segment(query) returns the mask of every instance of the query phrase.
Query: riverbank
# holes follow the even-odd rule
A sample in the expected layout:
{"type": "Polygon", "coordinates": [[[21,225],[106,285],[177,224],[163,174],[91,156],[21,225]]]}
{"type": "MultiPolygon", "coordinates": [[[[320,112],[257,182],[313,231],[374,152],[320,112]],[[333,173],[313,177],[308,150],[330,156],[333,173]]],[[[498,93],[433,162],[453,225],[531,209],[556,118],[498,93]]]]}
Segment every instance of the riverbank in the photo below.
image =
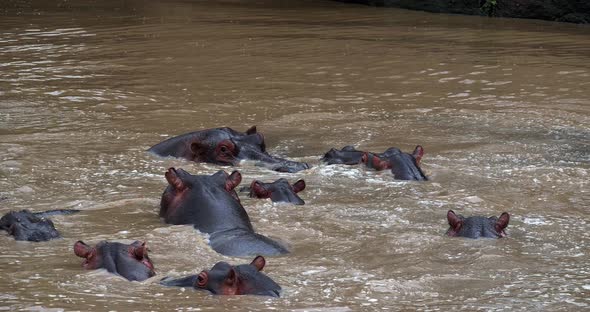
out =
{"type": "Polygon", "coordinates": [[[364,4],[373,6],[394,7],[440,13],[448,13],[474,15],[484,15],[496,17],[504,17],[537,19],[561,22],[578,23],[590,23],[590,1],[568,0],[336,0],[341,2],[356,3],[364,4]]]}

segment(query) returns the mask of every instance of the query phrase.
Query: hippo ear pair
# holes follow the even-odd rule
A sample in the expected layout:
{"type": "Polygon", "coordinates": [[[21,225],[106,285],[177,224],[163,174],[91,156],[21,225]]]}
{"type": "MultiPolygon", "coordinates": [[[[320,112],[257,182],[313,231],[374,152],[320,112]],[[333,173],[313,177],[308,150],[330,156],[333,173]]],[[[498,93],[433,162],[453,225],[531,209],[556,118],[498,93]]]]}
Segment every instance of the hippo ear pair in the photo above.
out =
{"type": "MultiPolygon", "coordinates": [[[[463,225],[463,217],[460,215],[456,215],[453,210],[449,210],[447,214],[448,223],[454,232],[458,232],[463,225]]],[[[499,218],[493,217],[489,218],[495,221],[495,228],[498,233],[502,233],[503,231],[508,225],[510,217],[507,212],[503,212],[499,218]]]]}
{"type": "MultiPolygon", "coordinates": [[[[234,268],[230,267],[226,276],[225,275],[224,283],[232,288],[233,288],[237,282],[237,274],[234,268]]],[[[195,282],[195,286],[199,288],[206,288],[209,278],[209,273],[204,270],[199,273],[195,282]]],[[[253,261],[249,264],[255,267],[258,271],[262,271],[265,265],[265,261],[264,257],[259,255],[260,256],[255,257],[253,261]]]]}

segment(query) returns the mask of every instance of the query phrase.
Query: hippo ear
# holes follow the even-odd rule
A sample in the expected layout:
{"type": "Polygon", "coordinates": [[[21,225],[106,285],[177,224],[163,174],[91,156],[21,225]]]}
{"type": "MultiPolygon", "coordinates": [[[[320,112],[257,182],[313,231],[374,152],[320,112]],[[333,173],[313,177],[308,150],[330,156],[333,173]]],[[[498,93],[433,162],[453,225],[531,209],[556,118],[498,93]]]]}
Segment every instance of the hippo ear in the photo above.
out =
{"type": "Polygon", "coordinates": [[[422,146],[418,145],[417,145],[412,155],[416,161],[416,164],[419,165],[420,165],[421,160],[424,154],[424,150],[422,146]]]}
{"type": "Polygon", "coordinates": [[[232,266],[229,271],[226,277],[225,278],[225,284],[229,286],[233,286],[236,284],[237,280],[237,274],[232,266]]]}
{"type": "Polygon", "coordinates": [[[208,282],[208,276],[209,278],[207,271],[202,271],[197,277],[196,281],[195,282],[195,286],[200,288],[204,288],[207,286],[208,282]]]}
{"type": "Polygon", "coordinates": [[[130,248],[130,252],[137,260],[141,260],[145,258],[147,256],[148,250],[148,249],[145,242],[144,242],[140,244],[142,245],[137,246],[133,246],[133,244],[130,248]]]}
{"type": "Polygon", "coordinates": [[[503,212],[496,222],[495,226],[497,231],[500,232],[504,230],[508,225],[510,217],[508,213],[507,212],[503,212]]]}
{"type": "Polygon", "coordinates": [[[299,193],[301,191],[305,189],[306,185],[304,180],[302,179],[300,180],[299,180],[293,184],[293,189],[295,193],[299,193]]]}
{"type": "Polygon", "coordinates": [[[259,255],[249,264],[252,265],[259,271],[262,271],[265,265],[265,259],[264,257],[259,255]]]}
{"type": "Polygon", "coordinates": [[[343,146],[342,151],[356,151],[355,147],[350,145],[344,147],[343,146]]]}
{"type": "Polygon", "coordinates": [[[169,168],[165,174],[165,177],[169,184],[173,186],[175,189],[180,191],[185,189],[187,187],[186,186],[182,180],[181,180],[176,171],[175,168],[171,167],[172,168],[169,168]]]}
{"type": "Polygon", "coordinates": [[[74,245],[73,250],[74,248],[74,253],[78,256],[84,258],[88,258],[91,254],[93,250],[94,249],[81,241],[77,241],[74,245]]]}
{"type": "Polygon", "coordinates": [[[246,134],[248,135],[255,134],[257,133],[257,129],[255,125],[251,127],[247,130],[246,129],[246,134]]]}
{"type": "Polygon", "coordinates": [[[448,222],[451,228],[455,231],[459,231],[463,224],[463,220],[458,216],[451,210],[449,210],[447,214],[447,216],[448,222]]]}
{"type": "Polygon", "coordinates": [[[366,165],[368,165],[369,157],[368,152],[363,152],[362,156],[361,157],[360,162],[366,165]]]}
{"type": "Polygon", "coordinates": [[[256,180],[253,180],[250,186],[250,190],[249,197],[254,198],[270,198],[272,193],[268,191],[260,181],[256,180]]]}
{"type": "Polygon", "coordinates": [[[242,177],[240,172],[236,170],[237,171],[233,171],[227,178],[225,182],[225,188],[228,192],[232,190],[236,187],[241,183],[242,177]]]}

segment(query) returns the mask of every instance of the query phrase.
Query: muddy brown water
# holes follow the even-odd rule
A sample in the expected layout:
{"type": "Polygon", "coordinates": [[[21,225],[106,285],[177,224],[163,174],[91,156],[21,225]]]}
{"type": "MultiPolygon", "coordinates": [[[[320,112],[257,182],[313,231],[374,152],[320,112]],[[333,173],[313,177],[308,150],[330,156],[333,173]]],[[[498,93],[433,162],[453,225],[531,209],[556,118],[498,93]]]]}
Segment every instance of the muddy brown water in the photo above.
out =
{"type": "Polygon", "coordinates": [[[314,1],[107,1],[32,2],[7,1],[0,6],[0,212],[24,209],[38,211],[67,208],[84,210],[78,215],[52,217],[64,238],[44,243],[19,242],[0,234],[0,310],[169,311],[277,310],[282,311],[362,311],[393,310],[580,311],[590,309],[590,193],[590,27],[528,20],[442,15],[314,1]],[[255,124],[264,133],[270,153],[312,164],[313,169],[294,174],[277,173],[246,163],[240,166],[246,186],[252,179],[305,179],[308,187],[301,194],[306,206],[278,205],[240,195],[257,231],[290,244],[292,254],[267,259],[266,273],[283,286],[282,299],[251,296],[221,297],[189,289],[161,287],[158,279],[197,273],[219,261],[244,264],[252,259],[228,258],[211,251],[205,236],[187,226],[167,226],[158,218],[159,200],[166,183],[163,174],[167,166],[181,167],[193,173],[208,174],[233,168],[156,157],[144,151],[152,145],[174,135],[205,128],[229,126],[242,131],[255,124]],[[122,241],[147,240],[158,275],[144,282],[130,282],[101,271],[84,271],[71,246],[78,238],[92,244],[104,239],[122,241]],[[422,166],[432,180],[424,183],[394,182],[389,172],[371,172],[357,166],[322,166],[318,160],[325,151],[351,144],[361,149],[380,152],[393,145],[410,152],[419,143],[426,148],[422,166]],[[508,238],[499,240],[473,240],[445,237],[447,209],[467,215],[511,213],[508,238]]]}

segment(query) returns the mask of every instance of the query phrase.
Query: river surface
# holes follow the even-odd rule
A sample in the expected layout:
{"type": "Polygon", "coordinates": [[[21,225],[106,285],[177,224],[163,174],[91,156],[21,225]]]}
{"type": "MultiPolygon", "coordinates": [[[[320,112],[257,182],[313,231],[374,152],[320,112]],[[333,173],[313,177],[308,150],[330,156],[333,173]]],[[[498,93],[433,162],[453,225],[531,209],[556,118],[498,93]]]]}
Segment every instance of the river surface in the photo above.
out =
{"type": "Polygon", "coordinates": [[[0,233],[0,310],[165,311],[264,311],[414,311],[582,311],[590,308],[590,27],[541,21],[445,15],[351,5],[328,1],[8,1],[0,3],[0,214],[13,210],[82,209],[78,215],[52,217],[63,239],[40,243],[18,242],[0,233]],[[254,124],[264,135],[270,153],[311,164],[314,168],[294,174],[278,173],[246,163],[239,166],[245,186],[256,178],[264,181],[305,179],[307,187],[300,195],[307,203],[303,206],[278,205],[240,195],[257,231],[287,243],[293,252],[283,257],[268,257],[265,272],[284,288],[280,299],[251,296],[222,297],[191,289],[166,288],[157,284],[162,277],[195,274],[219,261],[248,264],[252,259],[223,257],[207,246],[207,238],[189,226],[169,226],[158,218],[160,196],[167,184],[163,172],[172,165],[196,174],[208,174],[233,168],[158,157],[145,152],[149,147],[171,136],[206,128],[228,126],[242,132],[254,124]],[[131,282],[102,271],[84,271],[71,246],[77,239],[93,244],[101,240],[129,241],[147,240],[158,275],[144,282],[131,282]],[[373,172],[358,166],[325,166],[318,161],[327,150],[349,145],[379,153],[392,145],[410,153],[418,143],[426,148],[422,164],[430,182],[394,182],[390,172],[373,172]],[[448,209],[467,215],[499,216],[504,210],[511,214],[506,240],[446,238],[448,209]]]}

